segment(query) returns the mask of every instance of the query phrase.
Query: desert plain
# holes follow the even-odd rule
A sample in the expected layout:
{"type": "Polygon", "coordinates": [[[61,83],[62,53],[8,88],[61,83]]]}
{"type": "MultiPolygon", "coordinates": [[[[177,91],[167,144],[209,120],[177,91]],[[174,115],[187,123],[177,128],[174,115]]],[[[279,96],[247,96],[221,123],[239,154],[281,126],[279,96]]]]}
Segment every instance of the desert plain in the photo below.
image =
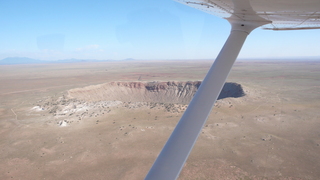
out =
{"type": "MultiPolygon", "coordinates": [[[[62,64],[6,65],[0,66],[0,179],[111,179],[128,180],[143,179],[182,115],[194,93],[212,64],[212,60],[133,61],[90,62],[62,64]]],[[[262,179],[320,179],[320,61],[243,61],[236,62],[227,80],[228,85],[214,107],[201,133],[195,146],[178,179],[233,179],[237,180],[262,179]]]]}

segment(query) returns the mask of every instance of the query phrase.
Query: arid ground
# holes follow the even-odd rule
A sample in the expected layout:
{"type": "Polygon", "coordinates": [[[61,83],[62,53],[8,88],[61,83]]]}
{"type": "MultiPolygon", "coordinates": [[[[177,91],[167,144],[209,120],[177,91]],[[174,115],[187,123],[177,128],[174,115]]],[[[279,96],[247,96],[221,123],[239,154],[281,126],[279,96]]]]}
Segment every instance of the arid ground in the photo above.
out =
{"type": "MultiPolygon", "coordinates": [[[[115,179],[128,180],[143,179],[181,116],[212,62],[207,60],[178,61],[132,61],[60,64],[24,65],[0,65],[0,180],[13,179],[115,179]]],[[[320,179],[320,62],[306,62],[272,61],[265,62],[239,61],[234,66],[227,80],[228,84],[216,104],[186,164],[181,173],[179,179],[236,179],[240,180],[259,179],[320,179]]]]}

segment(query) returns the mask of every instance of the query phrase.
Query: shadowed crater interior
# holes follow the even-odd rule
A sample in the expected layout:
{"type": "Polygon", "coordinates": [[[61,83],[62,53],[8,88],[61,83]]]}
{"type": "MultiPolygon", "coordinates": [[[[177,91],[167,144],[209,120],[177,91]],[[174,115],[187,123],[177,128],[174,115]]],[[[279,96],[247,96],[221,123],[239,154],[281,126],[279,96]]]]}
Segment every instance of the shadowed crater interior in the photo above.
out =
{"type": "MultiPolygon", "coordinates": [[[[114,100],[125,102],[151,102],[174,103],[178,103],[185,104],[189,103],[192,98],[195,94],[199,87],[202,81],[190,81],[184,82],[178,81],[160,82],[156,82],[113,82],[102,84],[89,86],[81,88],[72,89],[68,91],[68,96],[71,98],[75,98],[80,100],[91,101],[116,101],[114,100]]],[[[227,82],[224,86],[220,94],[218,99],[221,99],[231,97],[235,98],[244,96],[245,94],[240,84],[227,82]]]]}

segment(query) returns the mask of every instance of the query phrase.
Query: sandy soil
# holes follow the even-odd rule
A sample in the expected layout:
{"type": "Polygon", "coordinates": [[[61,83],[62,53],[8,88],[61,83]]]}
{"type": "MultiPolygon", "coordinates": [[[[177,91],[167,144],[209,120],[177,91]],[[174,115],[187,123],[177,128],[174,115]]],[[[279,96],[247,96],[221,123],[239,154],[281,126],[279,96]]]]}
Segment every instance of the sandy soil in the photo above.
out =
{"type": "MultiPolygon", "coordinates": [[[[212,63],[208,61],[155,61],[151,62],[134,61],[130,62],[115,62],[50,65],[22,65],[0,66],[0,147],[0,179],[143,179],[187,106],[182,103],[133,102],[100,100],[75,99],[68,96],[68,90],[118,81],[132,82],[173,81],[187,82],[201,80],[212,63]]],[[[224,97],[217,102],[181,174],[179,179],[320,179],[320,124],[319,120],[320,98],[320,62],[237,62],[227,81],[240,84],[245,94],[242,98],[224,97]]]]}

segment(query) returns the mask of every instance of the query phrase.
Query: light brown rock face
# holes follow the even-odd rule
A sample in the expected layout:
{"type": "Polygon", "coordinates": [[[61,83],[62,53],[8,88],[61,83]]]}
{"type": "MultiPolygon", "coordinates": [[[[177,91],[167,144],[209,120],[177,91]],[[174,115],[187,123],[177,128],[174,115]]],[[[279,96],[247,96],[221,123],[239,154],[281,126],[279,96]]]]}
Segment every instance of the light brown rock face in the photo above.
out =
{"type": "MultiPolygon", "coordinates": [[[[179,103],[184,104],[189,103],[192,98],[198,89],[202,81],[198,81],[178,82],[173,81],[171,82],[113,82],[97,85],[88,86],[83,88],[78,88],[69,90],[68,93],[69,97],[87,101],[111,101],[115,100],[125,102],[151,102],[174,103],[179,103]]],[[[241,85],[234,83],[226,83],[219,97],[219,98],[232,97],[240,97],[244,95],[241,85]]]]}

